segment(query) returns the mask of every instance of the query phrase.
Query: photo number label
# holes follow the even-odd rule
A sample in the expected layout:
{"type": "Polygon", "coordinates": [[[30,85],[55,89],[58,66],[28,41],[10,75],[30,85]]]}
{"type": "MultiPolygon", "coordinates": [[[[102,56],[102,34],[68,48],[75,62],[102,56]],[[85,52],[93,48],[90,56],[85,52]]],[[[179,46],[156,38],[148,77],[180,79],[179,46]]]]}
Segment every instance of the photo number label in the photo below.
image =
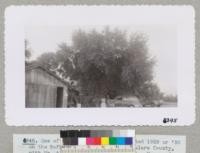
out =
{"type": "Polygon", "coordinates": [[[175,118],[164,118],[163,121],[163,123],[167,124],[168,123],[172,123],[170,124],[174,123],[177,123],[177,120],[179,119],[175,118]]]}

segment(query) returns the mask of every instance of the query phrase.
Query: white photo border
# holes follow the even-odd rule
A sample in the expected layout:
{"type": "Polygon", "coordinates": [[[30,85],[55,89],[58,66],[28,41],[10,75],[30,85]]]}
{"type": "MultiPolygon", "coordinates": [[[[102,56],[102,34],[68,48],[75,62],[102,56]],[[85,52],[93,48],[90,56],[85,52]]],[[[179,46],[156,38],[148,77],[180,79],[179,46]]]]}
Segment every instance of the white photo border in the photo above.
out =
{"type": "Polygon", "coordinates": [[[189,5],[181,6],[158,6],[154,5],[150,6],[146,5],[131,6],[122,6],[118,5],[108,6],[104,5],[98,6],[85,6],[10,6],[6,8],[5,13],[5,113],[6,111],[5,119],[7,124],[11,126],[65,126],[69,125],[80,126],[104,126],[102,125],[111,126],[146,125],[178,126],[192,125],[195,120],[195,60],[195,12],[193,7],[189,5]],[[70,25],[88,25],[88,23],[95,25],[110,24],[119,25],[130,25],[134,24],[143,25],[173,25],[177,26],[178,36],[177,40],[178,50],[178,80],[177,84],[178,88],[178,107],[170,108],[25,108],[25,58],[24,49],[25,51],[24,41],[25,37],[24,30],[25,25],[70,25]],[[163,123],[163,118],[173,119],[177,119],[177,121],[172,123],[163,123]],[[73,13],[74,18],[70,18],[71,13],[73,13]],[[129,18],[125,17],[129,14],[129,18]],[[130,20],[131,18],[135,20],[130,20]]]}

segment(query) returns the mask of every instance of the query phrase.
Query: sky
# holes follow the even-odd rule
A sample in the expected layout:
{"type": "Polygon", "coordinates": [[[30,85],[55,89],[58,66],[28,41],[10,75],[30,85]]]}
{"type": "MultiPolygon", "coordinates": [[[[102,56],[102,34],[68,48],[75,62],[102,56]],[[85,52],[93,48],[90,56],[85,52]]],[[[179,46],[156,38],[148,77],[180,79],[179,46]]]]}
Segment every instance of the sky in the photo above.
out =
{"type": "MultiPolygon", "coordinates": [[[[148,39],[147,43],[150,55],[156,59],[156,64],[154,68],[154,82],[157,83],[163,93],[167,94],[177,95],[177,31],[175,27],[171,26],[157,26],[159,25],[143,26],[144,25],[138,26],[131,25],[127,26],[122,26],[108,25],[111,28],[109,29],[116,28],[127,31],[127,34],[136,33],[141,33],[145,35],[148,39]]],[[[58,48],[58,44],[62,43],[64,42],[71,46],[71,38],[74,31],[80,29],[87,31],[92,29],[96,29],[97,31],[101,31],[105,26],[94,26],[87,25],[81,26],[41,26],[25,26],[25,39],[27,39],[29,43],[29,47],[31,48],[32,52],[32,59],[35,59],[42,54],[46,52],[56,52],[58,48]]]]}

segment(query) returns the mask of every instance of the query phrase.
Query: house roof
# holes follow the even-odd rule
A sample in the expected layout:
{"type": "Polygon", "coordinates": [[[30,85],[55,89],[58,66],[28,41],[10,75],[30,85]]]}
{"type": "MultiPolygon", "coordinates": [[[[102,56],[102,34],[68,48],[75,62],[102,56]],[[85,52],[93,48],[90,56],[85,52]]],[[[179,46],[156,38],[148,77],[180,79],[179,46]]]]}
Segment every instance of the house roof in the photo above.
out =
{"type": "Polygon", "coordinates": [[[62,79],[59,77],[54,73],[40,64],[36,63],[38,64],[35,63],[34,64],[26,65],[25,68],[26,73],[28,71],[30,71],[34,69],[38,69],[38,68],[44,71],[55,78],[60,81],[66,85],[67,85],[67,82],[66,82],[62,79]]]}

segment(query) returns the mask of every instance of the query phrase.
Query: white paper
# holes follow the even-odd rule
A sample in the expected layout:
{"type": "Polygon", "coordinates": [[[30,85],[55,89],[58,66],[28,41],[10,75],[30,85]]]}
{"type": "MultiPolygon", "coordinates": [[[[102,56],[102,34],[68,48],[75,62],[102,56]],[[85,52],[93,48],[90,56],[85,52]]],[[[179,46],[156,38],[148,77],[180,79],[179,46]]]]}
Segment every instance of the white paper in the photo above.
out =
{"type": "MultiPolygon", "coordinates": [[[[13,137],[13,153],[61,153],[62,148],[60,136],[57,134],[15,134],[13,137]]],[[[186,138],[185,136],[165,135],[136,135],[136,153],[186,153],[186,138]]],[[[119,149],[121,153],[122,151],[119,147],[115,149],[112,145],[111,148],[113,149],[109,150],[114,153],[114,152],[119,153],[119,149]]],[[[105,153],[106,148],[102,149],[99,148],[98,151],[103,153],[104,151],[105,153]]],[[[93,148],[88,148],[88,152],[94,152],[96,151],[91,149],[93,148]]],[[[126,151],[127,150],[123,149],[123,152],[130,153],[130,149],[126,151]]],[[[78,152],[78,148],[82,148],[84,146],[76,146],[78,152]]],[[[66,153],[66,148],[65,151],[66,153]]]]}
{"type": "Polygon", "coordinates": [[[136,135],[136,152],[139,153],[186,153],[186,137],[184,136],[180,136],[162,135],[136,135]]]}
{"type": "Polygon", "coordinates": [[[13,135],[13,153],[60,153],[61,140],[58,134],[15,134],[17,135],[13,135]]]}
{"type": "MultiPolygon", "coordinates": [[[[194,64],[195,32],[194,28],[195,18],[195,13],[192,6],[107,6],[85,6],[11,6],[6,9],[5,14],[5,94],[5,106],[6,114],[5,119],[7,124],[11,126],[20,126],[41,125],[48,126],[85,125],[92,126],[111,125],[152,125],[175,126],[180,125],[184,126],[193,124],[195,120],[195,73],[194,64]],[[140,26],[157,26],[162,27],[171,26],[177,30],[177,66],[178,71],[177,74],[177,85],[178,103],[177,107],[169,108],[168,107],[162,108],[158,107],[150,108],[134,108],[130,107],[126,108],[108,108],[104,107],[100,108],[25,108],[25,50],[24,46],[25,34],[25,26],[45,26],[49,27],[54,26],[74,26],[76,25],[81,26],[96,25],[140,26]]],[[[165,74],[170,76],[170,73],[165,74]]]]}

